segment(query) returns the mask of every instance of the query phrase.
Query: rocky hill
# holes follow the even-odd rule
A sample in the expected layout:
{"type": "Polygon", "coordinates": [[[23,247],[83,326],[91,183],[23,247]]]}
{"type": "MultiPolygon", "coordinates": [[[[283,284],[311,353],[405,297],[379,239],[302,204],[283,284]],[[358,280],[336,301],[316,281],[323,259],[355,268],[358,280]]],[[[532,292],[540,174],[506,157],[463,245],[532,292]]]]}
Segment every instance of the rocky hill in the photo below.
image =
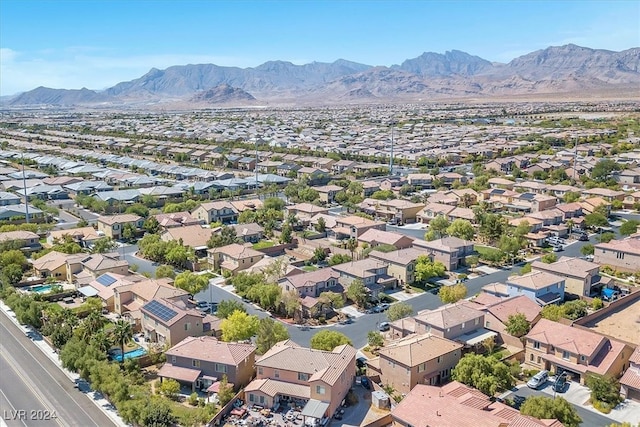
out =
{"type": "Polygon", "coordinates": [[[506,64],[494,63],[464,52],[454,50],[441,54],[428,52],[390,67],[374,67],[344,60],[327,63],[315,62],[301,66],[283,61],[270,61],[254,68],[223,67],[212,64],[173,66],[163,70],[153,69],[138,79],[119,83],[103,92],[85,90],[54,90],[40,87],[11,99],[9,105],[51,104],[55,105],[92,104],[106,102],[131,103],[156,101],[167,104],[173,101],[182,103],[197,102],[232,104],[253,101],[274,105],[282,102],[302,104],[325,103],[379,102],[473,97],[510,96],[533,94],[584,93],[605,93],[610,90],[640,96],[640,47],[619,52],[568,45],[536,51],[519,57],[506,64]]]}

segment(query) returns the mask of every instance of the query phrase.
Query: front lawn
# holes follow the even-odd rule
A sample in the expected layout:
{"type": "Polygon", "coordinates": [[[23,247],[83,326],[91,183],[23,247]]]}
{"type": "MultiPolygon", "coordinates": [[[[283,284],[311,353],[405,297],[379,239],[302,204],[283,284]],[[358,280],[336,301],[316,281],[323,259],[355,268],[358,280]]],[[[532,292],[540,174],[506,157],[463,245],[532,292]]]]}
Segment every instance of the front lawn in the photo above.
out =
{"type": "Polygon", "coordinates": [[[275,243],[271,241],[263,241],[265,240],[257,242],[253,245],[253,249],[256,250],[272,247],[276,244],[275,243]]]}
{"type": "Polygon", "coordinates": [[[492,247],[486,246],[474,245],[474,250],[479,254],[480,258],[487,258],[487,257],[491,258],[492,255],[496,256],[499,252],[500,253],[499,249],[492,247]]]}

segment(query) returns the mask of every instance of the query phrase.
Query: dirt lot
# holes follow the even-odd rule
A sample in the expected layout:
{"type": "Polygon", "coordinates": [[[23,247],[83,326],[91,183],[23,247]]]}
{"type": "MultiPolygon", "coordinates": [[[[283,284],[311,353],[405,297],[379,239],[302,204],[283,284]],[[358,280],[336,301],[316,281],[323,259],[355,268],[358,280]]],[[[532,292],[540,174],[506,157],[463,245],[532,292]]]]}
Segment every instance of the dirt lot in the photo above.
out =
{"type": "Polygon", "coordinates": [[[636,344],[640,344],[640,299],[624,309],[612,314],[596,323],[585,325],[598,332],[636,344]]]}

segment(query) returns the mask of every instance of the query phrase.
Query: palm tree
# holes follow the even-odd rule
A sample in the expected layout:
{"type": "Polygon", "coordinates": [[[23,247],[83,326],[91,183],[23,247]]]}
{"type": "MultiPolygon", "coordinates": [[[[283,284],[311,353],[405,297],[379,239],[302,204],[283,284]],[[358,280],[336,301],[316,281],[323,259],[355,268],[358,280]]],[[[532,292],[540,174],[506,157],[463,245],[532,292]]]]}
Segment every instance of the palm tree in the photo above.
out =
{"type": "Polygon", "coordinates": [[[110,349],[113,344],[112,337],[108,334],[103,331],[105,330],[100,330],[91,336],[90,341],[93,345],[102,351],[106,352],[110,349]]]}
{"type": "Polygon", "coordinates": [[[80,336],[83,340],[87,341],[95,334],[101,330],[106,320],[100,313],[96,311],[92,311],[85,318],[81,323],[79,329],[80,336]]]}
{"type": "Polygon", "coordinates": [[[568,232],[570,236],[572,233],[572,231],[575,225],[575,223],[572,219],[568,219],[566,222],[566,226],[568,227],[568,232]]]}
{"type": "Polygon", "coordinates": [[[120,345],[122,358],[121,363],[124,363],[124,347],[127,342],[131,340],[133,336],[133,332],[132,325],[128,321],[122,320],[118,320],[113,328],[112,333],[114,341],[120,345]]]}
{"type": "Polygon", "coordinates": [[[346,243],[346,249],[350,251],[351,253],[351,259],[354,260],[354,253],[358,246],[358,242],[356,239],[352,238],[350,238],[346,243]]]}

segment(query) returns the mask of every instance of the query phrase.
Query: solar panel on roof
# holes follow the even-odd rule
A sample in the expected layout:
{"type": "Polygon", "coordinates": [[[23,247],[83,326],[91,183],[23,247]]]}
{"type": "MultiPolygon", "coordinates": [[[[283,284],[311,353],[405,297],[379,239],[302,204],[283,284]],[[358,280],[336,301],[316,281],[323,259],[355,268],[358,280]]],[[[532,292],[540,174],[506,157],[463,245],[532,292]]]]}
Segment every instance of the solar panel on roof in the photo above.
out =
{"type": "Polygon", "coordinates": [[[494,194],[503,194],[505,192],[504,189],[493,189],[492,192],[494,194]]]}
{"type": "Polygon", "coordinates": [[[177,315],[177,312],[155,300],[152,300],[142,307],[153,315],[166,322],[170,320],[177,315]]]}
{"type": "Polygon", "coordinates": [[[535,194],[533,193],[525,193],[521,194],[520,198],[526,200],[533,200],[535,198],[535,194]]]}
{"type": "Polygon", "coordinates": [[[107,287],[111,285],[117,281],[118,280],[108,274],[103,274],[96,279],[96,281],[102,285],[107,287]]]}

